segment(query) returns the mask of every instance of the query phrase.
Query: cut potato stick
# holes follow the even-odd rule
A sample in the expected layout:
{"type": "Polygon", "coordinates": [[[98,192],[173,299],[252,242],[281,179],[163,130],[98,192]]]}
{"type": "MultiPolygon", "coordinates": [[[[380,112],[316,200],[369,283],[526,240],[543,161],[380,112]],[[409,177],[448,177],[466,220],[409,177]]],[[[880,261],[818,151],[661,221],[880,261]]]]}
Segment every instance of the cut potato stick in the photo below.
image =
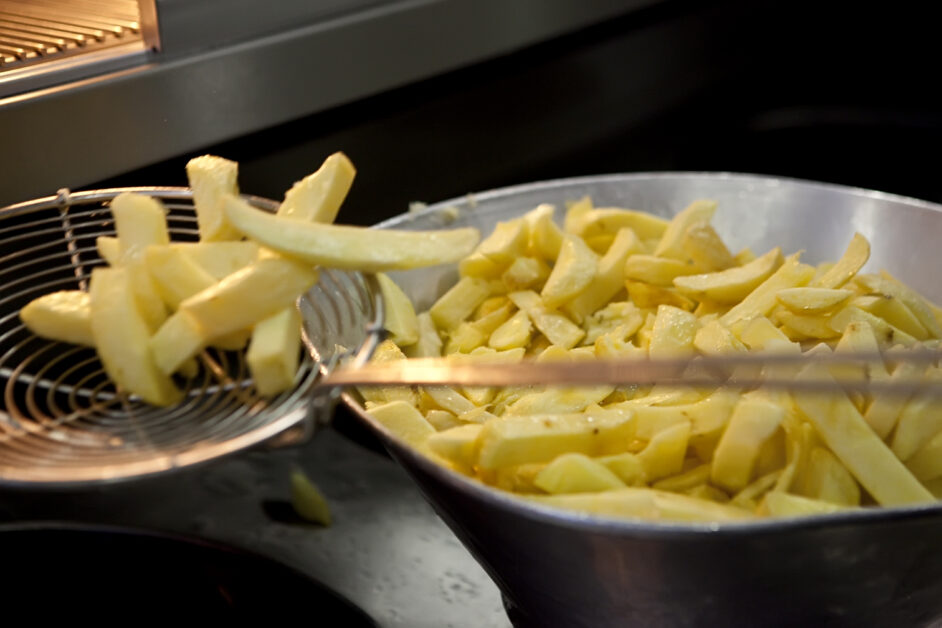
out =
{"type": "MultiPolygon", "coordinates": [[[[848,398],[842,395],[793,394],[795,403],[814,425],[828,446],[868,492],[882,505],[900,505],[934,501],[933,497],[870,428],[848,398]]],[[[798,380],[825,381],[832,378],[823,365],[809,365],[799,373],[798,380]]]]}
{"type": "Polygon", "coordinates": [[[96,268],[92,272],[89,294],[91,326],[96,348],[108,375],[121,389],[138,394],[148,403],[161,407],[180,401],[181,393],[174,385],[170,378],[158,369],[149,346],[150,331],[138,308],[130,285],[131,275],[126,269],[96,268]]]}
{"type": "Polygon", "coordinates": [[[68,290],[50,293],[37,298],[20,310],[20,317],[24,324],[32,333],[48,339],[92,347],[96,346],[91,324],[90,296],[86,291],[68,290]]]}
{"type": "Polygon", "coordinates": [[[473,228],[433,231],[394,231],[312,223],[276,216],[255,208],[236,196],[227,196],[224,202],[225,213],[231,224],[243,234],[264,245],[287,256],[309,263],[333,268],[371,272],[408,269],[457,261],[471,252],[479,239],[479,232],[473,228]]]}
{"type": "Polygon", "coordinates": [[[322,223],[332,223],[352,185],[356,171],[349,159],[342,153],[338,152],[327,157],[319,169],[296,183],[286,192],[284,200],[276,213],[280,216],[322,223]]]}

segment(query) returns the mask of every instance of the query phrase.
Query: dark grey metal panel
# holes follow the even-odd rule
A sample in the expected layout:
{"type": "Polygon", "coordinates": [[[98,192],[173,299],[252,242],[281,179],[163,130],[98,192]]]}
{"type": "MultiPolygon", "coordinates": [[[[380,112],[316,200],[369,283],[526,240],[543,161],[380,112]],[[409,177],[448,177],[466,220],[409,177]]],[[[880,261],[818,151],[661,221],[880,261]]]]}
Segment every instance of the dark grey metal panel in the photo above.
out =
{"type": "Polygon", "coordinates": [[[0,205],[47,194],[62,186],[79,186],[190,151],[489,58],[652,4],[655,0],[598,0],[589,4],[576,0],[428,0],[398,3],[204,53],[172,59],[158,55],[151,64],[78,83],[0,100],[0,205]]]}

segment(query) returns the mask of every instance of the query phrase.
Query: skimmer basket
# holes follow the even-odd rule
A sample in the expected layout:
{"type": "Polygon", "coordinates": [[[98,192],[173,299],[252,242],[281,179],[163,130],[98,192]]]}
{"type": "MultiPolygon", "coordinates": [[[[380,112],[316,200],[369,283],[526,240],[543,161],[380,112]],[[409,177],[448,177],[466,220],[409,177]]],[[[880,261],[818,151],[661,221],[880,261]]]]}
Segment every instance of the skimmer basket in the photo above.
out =
{"type": "MultiPolygon", "coordinates": [[[[186,392],[183,401],[173,407],[157,408],[117,389],[105,373],[93,349],[50,341],[32,335],[19,320],[19,310],[32,299],[55,290],[86,289],[93,268],[105,263],[96,252],[96,237],[115,234],[108,202],[125,190],[159,198],[168,209],[168,225],[172,241],[197,241],[198,233],[191,193],[187,188],[143,187],[71,193],[64,189],[57,195],[0,209],[0,486],[71,486],[126,479],[164,472],[200,463],[265,442],[291,441],[310,433],[318,421],[326,417],[336,391],[314,393],[319,377],[345,355],[366,360],[379,338],[383,309],[372,276],[324,269],[318,284],[298,301],[305,321],[304,337],[306,348],[293,389],[268,399],[256,393],[242,353],[208,349],[199,356],[199,375],[180,384],[186,392]]],[[[254,206],[271,211],[279,206],[274,200],[245,196],[254,206]]]]}

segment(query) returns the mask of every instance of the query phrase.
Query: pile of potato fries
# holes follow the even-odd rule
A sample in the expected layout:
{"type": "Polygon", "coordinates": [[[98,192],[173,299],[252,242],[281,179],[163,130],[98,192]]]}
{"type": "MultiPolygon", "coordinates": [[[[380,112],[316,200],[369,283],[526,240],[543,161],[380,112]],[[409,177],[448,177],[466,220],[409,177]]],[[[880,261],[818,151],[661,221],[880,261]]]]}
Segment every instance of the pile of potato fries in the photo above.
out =
{"type": "MultiPolygon", "coordinates": [[[[942,493],[942,408],[937,398],[836,392],[824,395],[735,386],[736,379],[777,378],[941,381],[942,368],[886,361],[862,366],[772,364],[731,373],[727,384],[710,390],[667,386],[509,387],[360,387],[367,411],[396,436],[444,466],[534,502],[605,516],[688,521],[721,521],[819,514],[874,505],[888,506],[929,502],[942,493]]],[[[856,233],[839,261],[812,266],[777,248],[757,256],[747,249],[733,254],[710,224],[717,203],[698,199],[670,220],[625,208],[595,208],[588,197],[569,205],[562,227],[553,222],[554,207],[543,204],[521,217],[500,224],[459,264],[460,280],[418,316],[404,292],[382,275],[389,336],[373,358],[378,361],[441,356],[484,363],[517,362],[525,359],[579,361],[602,358],[723,356],[746,353],[859,352],[876,354],[895,345],[937,347],[942,334],[942,310],[887,273],[861,274],[870,252],[868,240],[856,233]]]]}
{"type": "Polygon", "coordinates": [[[155,197],[122,192],[110,203],[117,237],[99,236],[96,249],[109,266],[93,268],[88,291],[59,291],[35,299],[20,311],[21,320],[30,331],[44,338],[95,347],[109,377],[121,389],[155,405],[166,406],[180,401],[183,393],[175,379],[191,377],[199,371],[198,355],[208,346],[235,351],[246,349],[246,360],[259,395],[272,396],[294,387],[301,349],[301,322],[295,302],[317,282],[319,266],[369,271],[403,269],[457,260],[470,253],[480,238],[476,229],[427,232],[392,232],[332,224],[352,184],[356,171],[346,155],[339,153],[329,156],[317,171],[292,186],[275,215],[255,208],[238,196],[238,164],[216,156],[203,156],[190,160],[186,169],[193,195],[200,242],[170,242],[165,207],[155,197]]]}

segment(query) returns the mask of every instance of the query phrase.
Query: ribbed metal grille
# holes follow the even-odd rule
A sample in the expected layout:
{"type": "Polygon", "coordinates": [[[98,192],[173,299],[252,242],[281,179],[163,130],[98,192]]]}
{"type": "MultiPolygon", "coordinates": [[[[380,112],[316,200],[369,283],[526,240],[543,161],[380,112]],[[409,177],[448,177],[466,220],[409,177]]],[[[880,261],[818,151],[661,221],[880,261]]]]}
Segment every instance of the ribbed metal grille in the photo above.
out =
{"type": "Polygon", "coordinates": [[[0,71],[17,68],[123,44],[142,42],[141,13],[137,0],[0,0],[0,71]]]}

